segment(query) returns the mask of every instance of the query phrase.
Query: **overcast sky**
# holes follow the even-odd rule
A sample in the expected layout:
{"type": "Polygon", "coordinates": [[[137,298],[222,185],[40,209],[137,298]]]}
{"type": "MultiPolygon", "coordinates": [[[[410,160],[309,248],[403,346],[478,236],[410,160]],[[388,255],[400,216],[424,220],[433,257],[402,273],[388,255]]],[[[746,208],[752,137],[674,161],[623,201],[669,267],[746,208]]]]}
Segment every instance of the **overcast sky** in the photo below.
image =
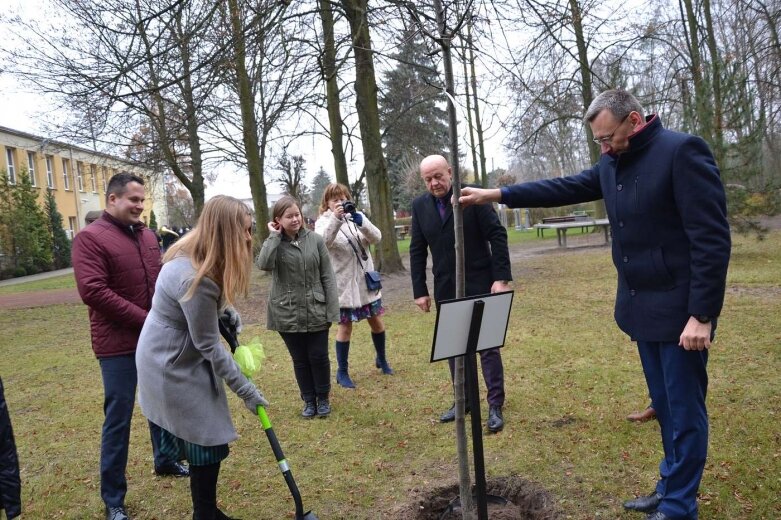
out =
{"type": "MultiPolygon", "coordinates": [[[[0,69],[0,125],[14,129],[48,137],[41,119],[56,108],[52,100],[31,91],[30,86],[25,84],[22,79],[8,74],[0,69]]],[[[333,160],[330,151],[330,141],[324,137],[309,137],[300,139],[287,149],[289,154],[302,155],[306,158],[307,175],[310,180],[321,166],[334,177],[333,160]]],[[[0,41],[7,43],[13,39],[8,36],[8,17],[17,16],[28,19],[36,16],[40,16],[48,10],[46,0],[0,0],[0,41]]],[[[248,199],[251,195],[246,174],[239,172],[233,167],[219,167],[217,178],[214,184],[207,187],[207,198],[220,193],[248,199]]],[[[504,134],[495,132],[487,144],[487,169],[506,167],[506,161],[501,142],[504,134]]],[[[362,155],[357,155],[352,162],[348,156],[348,166],[351,181],[360,173],[362,166],[362,155]]],[[[277,183],[267,183],[267,190],[271,193],[280,192],[277,183]]],[[[356,153],[360,154],[360,143],[356,142],[356,153]]],[[[464,119],[459,111],[459,122],[464,119]]],[[[323,113],[323,117],[327,122],[327,114],[323,113]]],[[[383,42],[374,42],[376,47],[383,42]]],[[[471,158],[466,162],[471,166],[471,158]]],[[[463,143],[460,151],[464,153],[463,143]]],[[[274,161],[273,157],[267,161],[274,161]]]]}

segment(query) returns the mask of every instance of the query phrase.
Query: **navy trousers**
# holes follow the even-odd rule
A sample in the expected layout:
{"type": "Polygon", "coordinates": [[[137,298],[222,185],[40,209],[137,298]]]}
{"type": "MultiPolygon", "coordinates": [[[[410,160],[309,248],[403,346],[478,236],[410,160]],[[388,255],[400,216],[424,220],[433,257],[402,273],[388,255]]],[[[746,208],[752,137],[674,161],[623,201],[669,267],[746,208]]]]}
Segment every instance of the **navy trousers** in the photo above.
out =
{"type": "Polygon", "coordinates": [[[655,490],[664,497],[657,509],[672,519],[697,519],[698,513],[696,498],[707,456],[709,422],[705,402],[708,382],[707,369],[708,351],[687,351],[675,342],[638,342],[638,349],[651,399],[661,429],[664,457],[660,464],[660,477],[655,490]]]}
{"type": "MultiPolygon", "coordinates": [[[[126,469],[128,457],[130,433],[137,383],[137,374],[134,354],[99,359],[104,389],[104,422],[102,430],[100,466],[101,482],[101,495],[105,504],[110,507],[124,506],[124,501],[127,490],[126,469]]],[[[173,462],[159,450],[161,431],[160,427],[150,422],[149,426],[153,449],[155,468],[173,462]]]]}
{"type": "MultiPolygon", "coordinates": [[[[481,367],[483,376],[487,389],[487,401],[490,406],[504,406],[505,397],[503,371],[503,367],[501,355],[499,348],[480,351],[479,354],[481,367]]],[[[451,376],[451,381],[454,377],[455,362],[454,359],[449,359],[449,364],[451,376]]],[[[465,380],[465,395],[468,396],[469,389],[465,380]]]]}

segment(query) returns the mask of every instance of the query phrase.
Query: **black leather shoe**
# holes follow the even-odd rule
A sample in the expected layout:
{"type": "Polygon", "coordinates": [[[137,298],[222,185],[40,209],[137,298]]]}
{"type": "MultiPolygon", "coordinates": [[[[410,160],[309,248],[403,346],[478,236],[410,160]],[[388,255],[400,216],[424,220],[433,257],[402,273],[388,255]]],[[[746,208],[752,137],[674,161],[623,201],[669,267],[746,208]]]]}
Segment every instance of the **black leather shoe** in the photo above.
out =
{"type": "Polygon", "coordinates": [[[672,519],[663,513],[659,511],[654,512],[647,515],[646,520],[672,520],[672,519]]]}
{"type": "Polygon", "coordinates": [[[489,432],[493,433],[497,433],[501,431],[504,426],[504,422],[502,412],[502,407],[498,406],[490,405],[489,408],[489,414],[487,424],[487,428],[489,432]]]}
{"type": "MultiPolygon", "coordinates": [[[[455,420],[455,405],[452,405],[449,409],[440,416],[440,422],[444,423],[451,422],[455,420]]],[[[470,413],[470,409],[468,405],[465,408],[465,414],[470,413]]]]}
{"type": "Polygon", "coordinates": [[[217,509],[216,512],[215,516],[215,520],[241,520],[233,517],[229,517],[219,509],[217,509]]]}
{"type": "Polygon", "coordinates": [[[301,415],[305,418],[312,418],[317,414],[316,403],[315,401],[306,401],[301,415]]]}
{"type": "Polygon", "coordinates": [[[106,506],[106,520],[130,520],[125,509],[123,506],[113,507],[106,506]]]}
{"type": "Polygon", "coordinates": [[[173,462],[162,466],[155,467],[155,474],[159,476],[187,477],[189,477],[190,473],[188,467],[178,462],[173,462]]]}
{"type": "Polygon", "coordinates": [[[326,399],[319,399],[317,406],[317,414],[322,418],[327,417],[331,412],[330,402],[326,399]]]}
{"type": "Polygon", "coordinates": [[[658,507],[663,497],[662,495],[656,492],[654,492],[649,495],[624,502],[623,506],[625,509],[647,513],[654,513],[658,507]]]}

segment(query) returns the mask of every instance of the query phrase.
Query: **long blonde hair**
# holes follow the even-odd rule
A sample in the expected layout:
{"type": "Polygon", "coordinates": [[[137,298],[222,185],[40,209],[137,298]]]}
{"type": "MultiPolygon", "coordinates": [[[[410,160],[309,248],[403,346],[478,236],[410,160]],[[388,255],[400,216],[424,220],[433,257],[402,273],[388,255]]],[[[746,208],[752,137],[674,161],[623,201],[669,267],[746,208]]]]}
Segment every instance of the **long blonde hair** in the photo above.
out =
{"type": "Polygon", "coordinates": [[[204,206],[198,222],[194,228],[169,248],[163,258],[164,263],[182,255],[189,257],[196,270],[196,275],[190,288],[183,299],[188,300],[205,276],[212,280],[221,288],[221,307],[233,305],[237,295],[246,296],[249,284],[252,262],[252,241],[247,239],[246,222],[251,213],[245,204],[231,196],[219,195],[210,199],[204,206]]]}

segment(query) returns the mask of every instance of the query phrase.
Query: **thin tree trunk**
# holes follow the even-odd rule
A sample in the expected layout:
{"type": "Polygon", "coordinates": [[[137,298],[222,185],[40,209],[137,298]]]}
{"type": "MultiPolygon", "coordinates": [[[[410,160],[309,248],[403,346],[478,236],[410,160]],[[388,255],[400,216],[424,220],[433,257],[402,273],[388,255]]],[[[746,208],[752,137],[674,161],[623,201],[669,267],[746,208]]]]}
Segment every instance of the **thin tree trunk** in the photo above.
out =
{"type": "Polygon", "coordinates": [[[241,14],[237,0],[228,0],[234,48],[234,66],[236,73],[238,92],[242,121],[243,140],[248,170],[250,186],[257,225],[256,241],[262,242],[268,235],[268,230],[265,223],[269,221],[268,206],[265,183],[263,177],[263,164],[258,141],[258,127],[254,109],[254,98],[246,66],[246,53],[244,35],[241,20],[241,14]]]}
{"type": "MultiPolygon", "coordinates": [[[[578,0],[569,0],[572,21],[578,53],[579,66],[582,86],[581,90],[584,110],[584,112],[588,109],[594,98],[592,78],[588,56],[588,50],[583,31],[582,16],[578,0]]],[[[593,134],[589,124],[585,125],[588,142],[589,155],[591,164],[595,164],[599,161],[600,153],[599,147],[593,143],[593,134]]],[[[595,201],[594,206],[595,218],[604,218],[606,215],[606,210],[604,205],[604,201],[595,201]]]]}
{"type": "MultiPolygon", "coordinates": [[[[434,7],[436,14],[445,75],[445,85],[448,96],[447,108],[449,123],[453,193],[453,211],[455,243],[455,277],[456,299],[465,295],[465,270],[463,236],[463,211],[458,201],[460,194],[460,175],[456,108],[454,104],[454,79],[451,56],[451,38],[446,29],[444,14],[440,0],[434,0],[434,7]]],[[[455,359],[454,381],[455,423],[459,470],[459,493],[462,506],[462,516],[464,520],[474,520],[475,510],[472,498],[469,460],[465,419],[465,401],[464,382],[465,374],[464,359],[462,355],[455,359]]]]}
{"type": "Polygon", "coordinates": [[[711,109],[711,101],[706,83],[703,76],[703,62],[700,49],[699,32],[699,26],[693,4],[691,0],[682,0],[685,8],[686,19],[684,20],[688,25],[688,43],[691,62],[690,67],[695,93],[695,110],[697,121],[697,131],[714,149],[713,126],[713,117],[711,109]]]}
{"type": "Polygon", "coordinates": [[[337,78],[336,56],[334,30],[334,18],[330,0],[320,0],[320,13],[323,30],[324,46],[322,60],[322,72],[326,85],[326,96],[332,154],[334,159],[336,181],[346,186],[350,186],[345,155],[343,147],[343,123],[340,111],[340,99],[337,78]]]}
{"type": "MultiPolygon", "coordinates": [[[[469,59],[471,70],[471,80],[472,94],[474,106],[475,124],[480,160],[480,164],[481,184],[483,188],[488,188],[488,180],[486,168],[486,163],[484,137],[478,101],[476,76],[475,59],[471,30],[472,24],[471,19],[467,22],[467,43],[469,50],[469,59]]],[[[456,154],[456,158],[455,162],[458,162],[456,154]]]]}
{"type": "Polygon", "coordinates": [[[196,220],[200,215],[205,201],[205,194],[203,178],[203,166],[202,153],[199,135],[199,127],[196,104],[193,97],[193,89],[191,81],[191,65],[189,49],[189,42],[181,40],[184,34],[181,25],[181,12],[178,12],[176,19],[178,31],[177,38],[181,53],[183,70],[182,89],[182,97],[185,104],[187,139],[190,150],[192,185],[190,190],[193,200],[196,220]]]}
{"type": "Polygon", "coordinates": [[[372,218],[384,237],[376,248],[378,269],[384,272],[396,272],[404,269],[395,238],[395,232],[391,193],[387,169],[382,151],[379,112],[377,98],[377,88],[370,37],[367,10],[368,0],[341,0],[351,28],[352,42],[355,64],[355,76],[356,106],[359,122],[366,175],[372,218]]]}
{"type": "Polygon", "coordinates": [[[703,0],[703,8],[706,25],[707,41],[711,62],[711,86],[713,93],[713,119],[712,124],[714,145],[713,150],[717,164],[724,165],[723,114],[723,106],[721,88],[721,61],[719,52],[716,41],[715,29],[713,23],[711,12],[711,4],[710,0],[703,0]]]}
{"type": "Polygon", "coordinates": [[[474,131],[469,85],[470,79],[467,61],[468,61],[466,44],[462,45],[462,61],[464,72],[464,85],[466,104],[467,124],[469,129],[470,145],[470,150],[472,157],[474,180],[476,184],[481,184],[480,173],[478,168],[477,155],[474,131]]]}

